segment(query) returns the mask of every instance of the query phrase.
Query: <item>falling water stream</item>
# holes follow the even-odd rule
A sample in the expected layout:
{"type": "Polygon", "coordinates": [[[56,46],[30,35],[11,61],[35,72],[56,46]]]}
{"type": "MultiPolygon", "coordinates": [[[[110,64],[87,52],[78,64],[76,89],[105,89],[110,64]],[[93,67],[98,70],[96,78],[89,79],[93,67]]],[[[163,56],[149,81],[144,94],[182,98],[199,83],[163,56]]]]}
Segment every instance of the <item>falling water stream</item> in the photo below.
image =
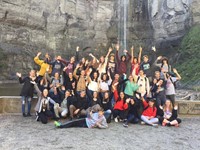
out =
{"type": "Polygon", "coordinates": [[[128,34],[127,29],[128,16],[128,12],[129,0],[118,0],[118,20],[119,18],[118,23],[118,39],[119,43],[123,50],[127,49],[127,38],[128,34]]]}

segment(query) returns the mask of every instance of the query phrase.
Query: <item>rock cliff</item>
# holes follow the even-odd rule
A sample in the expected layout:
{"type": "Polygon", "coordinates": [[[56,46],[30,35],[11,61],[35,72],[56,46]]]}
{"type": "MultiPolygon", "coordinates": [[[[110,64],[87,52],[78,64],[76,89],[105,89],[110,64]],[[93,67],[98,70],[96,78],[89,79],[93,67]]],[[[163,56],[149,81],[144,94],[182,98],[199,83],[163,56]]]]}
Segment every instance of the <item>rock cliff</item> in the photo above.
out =
{"type": "MultiPolygon", "coordinates": [[[[61,55],[66,58],[74,54],[75,47],[79,45],[82,49],[88,46],[92,46],[92,50],[97,49],[97,54],[104,54],[106,48],[119,40],[120,26],[120,8],[122,8],[123,0],[14,0],[0,0],[0,68],[2,72],[0,80],[13,79],[16,71],[26,73],[30,68],[35,67],[32,59],[38,51],[49,52],[52,56],[61,55]]],[[[200,23],[200,15],[199,11],[200,3],[198,0],[128,0],[128,11],[126,31],[127,31],[127,45],[142,45],[148,50],[153,45],[165,49],[178,45],[180,40],[191,26],[200,23]]]]}

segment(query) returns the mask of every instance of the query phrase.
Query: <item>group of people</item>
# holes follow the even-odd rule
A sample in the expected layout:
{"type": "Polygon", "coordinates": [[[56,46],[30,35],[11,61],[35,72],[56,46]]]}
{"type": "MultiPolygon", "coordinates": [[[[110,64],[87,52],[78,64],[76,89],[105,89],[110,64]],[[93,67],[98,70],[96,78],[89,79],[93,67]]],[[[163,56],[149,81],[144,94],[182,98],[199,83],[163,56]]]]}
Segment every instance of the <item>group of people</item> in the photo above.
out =
{"type": "Polygon", "coordinates": [[[177,111],[178,107],[175,101],[175,93],[176,81],[182,79],[177,70],[171,67],[166,57],[159,56],[153,63],[146,54],[142,58],[142,47],[140,47],[138,57],[134,56],[134,47],[131,47],[131,54],[126,50],[122,51],[125,53],[120,57],[119,55],[120,45],[116,43],[115,53],[112,53],[113,49],[109,48],[106,56],[101,56],[99,59],[91,53],[88,54],[89,59],[83,58],[79,59],[79,47],[76,48],[76,56],[72,56],[69,61],[64,59],[60,56],[56,56],[54,61],[52,60],[47,52],[44,59],[40,59],[41,51],[34,58],[34,62],[41,67],[39,70],[31,70],[28,77],[22,77],[21,73],[15,73],[19,78],[19,82],[24,84],[21,92],[22,100],[22,113],[24,117],[31,116],[31,101],[35,92],[38,94],[38,100],[35,107],[36,115],[36,120],[46,124],[50,118],[55,120],[55,125],[60,128],[75,127],[85,127],[92,128],[96,127],[101,128],[107,128],[112,119],[116,122],[122,122],[124,127],[128,127],[130,123],[139,123],[157,127],[159,123],[163,126],[178,126],[182,121],[178,118],[177,111]],[[59,122],[60,118],[66,118],[69,120],[65,123],[59,122]],[[27,102],[28,108],[28,113],[25,113],[25,106],[27,102]]]}

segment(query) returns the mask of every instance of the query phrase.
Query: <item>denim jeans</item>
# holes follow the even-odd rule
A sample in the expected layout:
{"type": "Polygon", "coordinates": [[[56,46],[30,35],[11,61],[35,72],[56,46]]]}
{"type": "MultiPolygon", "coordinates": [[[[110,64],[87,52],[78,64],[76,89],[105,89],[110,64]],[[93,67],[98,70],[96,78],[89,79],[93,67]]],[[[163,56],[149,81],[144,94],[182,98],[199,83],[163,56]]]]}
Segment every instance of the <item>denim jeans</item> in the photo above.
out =
{"type": "Polygon", "coordinates": [[[158,118],[156,118],[148,119],[148,116],[146,116],[142,115],[141,118],[141,120],[150,125],[157,123],[158,123],[159,119],[158,121],[158,118]]]}
{"type": "Polygon", "coordinates": [[[31,97],[27,96],[23,96],[21,97],[22,103],[22,113],[25,113],[25,105],[27,102],[28,109],[28,113],[30,113],[31,109],[31,97]]]}

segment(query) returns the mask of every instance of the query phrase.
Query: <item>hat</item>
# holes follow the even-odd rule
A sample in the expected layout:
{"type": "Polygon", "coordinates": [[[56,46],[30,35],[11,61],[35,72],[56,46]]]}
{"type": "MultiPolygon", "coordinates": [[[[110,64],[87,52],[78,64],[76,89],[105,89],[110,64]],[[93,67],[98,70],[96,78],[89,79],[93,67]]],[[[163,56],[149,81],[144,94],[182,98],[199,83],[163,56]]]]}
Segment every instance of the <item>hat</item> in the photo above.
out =
{"type": "Polygon", "coordinates": [[[111,53],[110,56],[115,56],[115,54],[113,53],[111,53]]]}
{"type": "Polygon", "coordinates": [[[148,103],[149,101],[154,102],[157,100],[154,98],[147,98],[148,103]]]}

